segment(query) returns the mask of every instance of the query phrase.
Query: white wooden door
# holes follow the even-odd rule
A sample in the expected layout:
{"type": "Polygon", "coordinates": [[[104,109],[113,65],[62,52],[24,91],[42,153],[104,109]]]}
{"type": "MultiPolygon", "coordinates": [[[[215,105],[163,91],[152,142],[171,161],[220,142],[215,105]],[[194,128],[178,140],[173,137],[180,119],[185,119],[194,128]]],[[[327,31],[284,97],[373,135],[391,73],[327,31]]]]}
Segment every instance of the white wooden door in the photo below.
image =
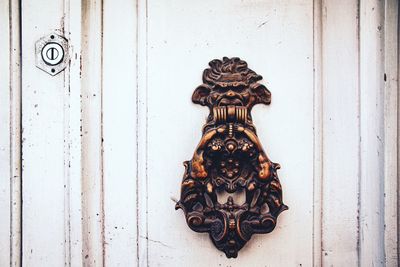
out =
{"type": "Polygon", "coordinates": [[[0,174],[0,266],[364,266],[398,266],[398,153],[399,124],[398,90],[399,66],[398,39],[399,5],[397,0],[334,0],[242,0],[198,1],[176,0],[163,1],[149,0],[57,0],[13,1],[0,2],[0,48],[4,55],[0,65],[0,174]],[[285,203],[290,209],[280,215],[276,229],[270,234],[254,235],[235,259],[227,259],[223,253],[215,248],[207,234],[194,233],[186,224],[183,212],[174,210],[184,170],[182,162],[190,159],[201,136],[201,128],[208,114],[207,108],[191,103],[191,96],[195,88],[202,83],[201,76],[209,61],[225,57],[239,57],[265,79],[261,81],[272,92],[272,103],[268,106],[257,105],[252,112],[258,135],[269,157],[282,166],[279,174],[285,203]],[[35,41],[54,32],[68,39],[69,64],[63,72],[53,76],[35,66],[35,41]]]}

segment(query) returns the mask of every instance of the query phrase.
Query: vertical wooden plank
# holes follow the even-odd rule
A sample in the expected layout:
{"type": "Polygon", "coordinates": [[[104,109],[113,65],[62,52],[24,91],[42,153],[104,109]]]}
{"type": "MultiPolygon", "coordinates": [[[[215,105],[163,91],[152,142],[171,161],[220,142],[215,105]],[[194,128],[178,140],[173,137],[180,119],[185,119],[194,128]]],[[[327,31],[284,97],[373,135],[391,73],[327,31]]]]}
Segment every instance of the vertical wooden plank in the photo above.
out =
{"type": "Polygon", "coordinates": [[[313,101],[313,145],[314,149],[313,154],[313,223],[313,266],[317,267],[322,265],[322,201],[323,161],[323,101],[322,78],[322,0],[313,0],[313,66],[314,70],[313,101]]]}
{"type": "Polygon", "coordinates": [[[11,31],[10,48],[10,97],[10,160],[10,191],[11,195],[10,202],[11,223],[10,240],[10,266],[21,266],[22,240],[22,167],[22,150],[21,152],[22,140],[21,136],[22,134],[21,122],[22,110],[21,73],[21,10],[20,2],[14,1],[10,1],[11,31]]]}
{"type": "Polygon", "coordinates": [[[323,176],[322,225],[322,264],[328,266],[357,266],[358,262],[357,248],[358,238],[358,191],[359,169],[359,104],[358,63],[358,1],[334,1],[324,0],[322,8],[323,15],[322,42],[322,59],[323,99],[322,107],[323,129],[323,176]]]}
{"type": "MultiPolygon", "coordinates": [[[[70,242],[71,244],[70,235],[70,167],[71,169],[70,162],[71,156],[70,152],[71,144],[69,132],[70,132],[70,100],[70,93],[71,89],[69,83],[70,72],[70,68],[66,68],[63,72],[65,78],[64,83],[64,102],[63,100],[64,114],[63,118],[64,120],[64,147],[63,149],[64,153],[63,157],[64,161],[64,265],[69,267],[71,258],[70,251],[70,242]]],[[[63,0],[63,27],[62,32],[65,38],[70,37],[64,33],[69,30],[69,5],[68,0],[63,0]]]]}
{"type": "Polygon", "coordinates": [[[137,50],[136,43],[136,5],[134,1],[124,0],[104,0],[103,69],[103,111],[104,183],[104,209],[105,219],[104,223],[105,247],[105,266],[135,266],[137,261],[137,215],[136,204],[137,148],[136,127],[137,121],[136,114],[137,110],[136,103],[136,54],[137,50]]]}
{"type": "Polygon", "coordinates": [[[399,147],[399,112],[398,100],[399,80],[399,39],[398,35],[399,31],[398,24],[399,26],[399,1],[393,0],[385,0],[384,45],[384,125],[384,208],[384,216],[385,230],[384,234],[385,254],[385,262],[386,266],[398,266],[399,262],[398,245],[399,240],[398,231],[398,223],[399,201],[398,196],[399,185],[398,181],[399,169],[399,153],[398,155],[399,147]]]}
{"type": "Polygon", "coordinates": [[[137,62],[136,74],[137,82],[136,94],[137,100],[136,104],[137,110],[137,197],[137,256],[137,266],[149,266],[148,249],[149,244],[148,229],[148,0],[138,0],[137,3],[137,62]]]}
{"type": "Polygon", "coordinates": [[[195,2],[179,1],[148,1],[148,159],[147,163],[148,183],[148,262],[150,266],[162,265],[167,266],[260,266],[312,266],[313,226],[313,1],[279,1],[272,4],[267,1],[199,1],[195,2]],[[170,198],[178,198],[181,179],[183,172],[182,161],[189,159],[199,140],[207,109],[191,104],[191,93],[201,82],[201,74],[209,61],[224,56],[238,56],[247,61],[252,69],[263,75],[266,86],[271,90],[273,97],[271,107],[260,106],[252,110],[258,133],[272,160],[281,163],[282,169],[279,173],[283,187],[285,201],[291,209],[282,214],[273,233],[266,235],[255,235],[235,260],[229,260],[213,246],[207,235],[195,233],[188,228],[181,212],[171,213],[174,205],[170,198]]]}
{"type": "Polygon", "coordinates": [[[65,264],[65,193],[66,188],[65,181],[64,141],[65,131],[65,110],[64,106],[65,94],[65,72],[52,76],[39,69],[35,65],[35,42],[44,35],[54,32],[54,29],[63,29],[64,1],[22,1],[22,60],[23,64],[22,69],[23,76],[22,83],[22,104],[23,149],[23,266],[42,266],[46,265],[61,266],[65,264]]]}
{"type": "Polygon", "coordinates": [[[68,72],[68,89],[66,92],[68,100],[68,104],[65,108],[68,113],[66,117],[65,122],[68,126],[65,133],[66,142],[65,151],[65,164],[67,176],[67,188],[65,204],[65,220],[66,242],[67,243],[65,265],[68,266],[82,266],[83,262],[82,247],[82,204],[81,157],[81,144],[82,146],[81,137],[81,36],[82,14],[81,12],[82,4],[81,0],[65,0],[64,4],[65,8],[65,33],[70,45],[69,49],[70,61],[68,72]]]}
{"type": "Polygon", "coordinates": [[[4,57],[0,64],[0,148],[0,178],[0,208],[0,266],[6,266],[10,265],[10,259],[11,245],[10,241],[11,225],[11,199],[10,184],[12,179],[10,169],[11,171],[11,120],[10,122],[11,116],[11,67],[10,63],[11,57],[11,44],[10,39],[12,33],[11,30],[10,20],[11,16],[10,11],[10,5],[9,1],[2,1],[0,4],[0,32],[4,33],[0,41],[0,49],[3,53],[4,57]]]}
{"type": "Polygon", "coordinates": [[[83,19],[82,30],[82,49],[81,53],[82,57],[81,73],[82,81],[82,189],[82,219],[83,242],[82,246],[84,259],[84,266],[104,266],[104,220],[103,191],[104,187],[103,180],[103,137],[102,124],[103,120],[102,107],[103,101],[102,88],[103,78],[102,73],[103,63],[102,59],[103,43],[103,1],[101,0],[83,1],[82,14],[83,19]]]}
{"type": "Polygon", "coordinates": [[[383,16],[384,18],[384,1],[372,0],[363,0],[360,4],[360,97],[361,101],[360,105],[361,117],[361,169],[360,194],[360,266],[384,266],[384,254],[384,161],[384,126],[383,113],[384,65],[383,61],[384,51],[383,43],[384,39],[383,16]]]}

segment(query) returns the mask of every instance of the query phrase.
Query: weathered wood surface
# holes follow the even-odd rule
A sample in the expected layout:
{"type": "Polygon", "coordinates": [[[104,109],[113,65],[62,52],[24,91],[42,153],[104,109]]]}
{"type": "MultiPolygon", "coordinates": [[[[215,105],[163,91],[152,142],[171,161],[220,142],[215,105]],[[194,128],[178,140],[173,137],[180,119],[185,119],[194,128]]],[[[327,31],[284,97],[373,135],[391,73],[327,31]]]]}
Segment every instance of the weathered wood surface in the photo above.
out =
{"type": "Polygon", "coordinates": [[[21,13],[22,53],[22,79],[19,70],[19,10],[15,0],[0,3],[1,50],[6,54],[0,65],[0,130],[0,229],[0,265],[27,266],[127,266],[215,266],[398,266],[398,75],[398,0],[333,1],[329,0],[273,1],[174,1],[137,0],[100,1],[58,0],[54,1],[23,1],[21,13]],[[254,236],[236,260],[229,260],[212,245],[207,235],[194,233],[188,229],[180,211],[174,211],[174,199],[178,199],[183,168],[182,161],[190,158],[200,136],[200,129],[208,111],[190,102],[192,92],[201,82],[201,73],[210,59],[236,55],[247,61],[250,67],[263,75],[265,84],[273,95],[271,106],[255,107],[253,115],[259,137],[270,157],[282,165],[279,176],[284,189],[284,201],[291,209],[280,216],[276,230],[270,234],[254,236]],[[65,72],[53,77],[34,66],[34,43],[41,37],[58,29],[70,42],[71,63],[65,72]],[[22,202],[21,197],[19,167],[22,162],[22,202]],[[23,226],[22,245],[19,236],[20,222],[23,226]],[[22,161],[19,148],[22,131],[22,161]],[[19,109],[22,102],[22,125],[19,109]],[[18,88],[22,81],[22,98],[18,88]]]}

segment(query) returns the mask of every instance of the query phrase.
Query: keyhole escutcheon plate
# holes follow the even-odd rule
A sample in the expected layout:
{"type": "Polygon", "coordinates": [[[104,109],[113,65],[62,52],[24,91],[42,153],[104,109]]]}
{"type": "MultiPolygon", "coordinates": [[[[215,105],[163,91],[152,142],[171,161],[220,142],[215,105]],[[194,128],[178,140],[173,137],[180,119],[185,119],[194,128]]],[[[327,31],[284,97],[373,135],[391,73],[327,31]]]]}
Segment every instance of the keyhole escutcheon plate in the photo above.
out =
{"type": "Polygon", "coordinates": [[[68,43],[67,39],[62,36],[55,33],[53,33],[43,37],[36,42],[35,47],[35,52],[36,66],[40,69],[44,71],[53,76],[59,73],[65,69],[68,63],[68,43]]]}

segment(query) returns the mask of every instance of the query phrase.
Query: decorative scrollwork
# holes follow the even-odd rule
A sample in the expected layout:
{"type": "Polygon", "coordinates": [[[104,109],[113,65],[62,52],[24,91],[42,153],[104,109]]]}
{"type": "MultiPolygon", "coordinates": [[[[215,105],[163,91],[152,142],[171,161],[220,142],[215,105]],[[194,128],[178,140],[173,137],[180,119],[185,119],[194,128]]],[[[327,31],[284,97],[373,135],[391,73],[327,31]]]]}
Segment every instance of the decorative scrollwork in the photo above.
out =
{"type": "Polygon", "coordinates": [[[205,69],[203,75],[203,84],[196,88],[192,97],[192,102],[208,107],[210,112],[203,130],[203,134],[191,160],[184,162],[185,171],[181,187],[181,196],[175,208],[184,210],[188,227],[197,232],[207,232],[215,246],[226,254],[228,258],[237,257],[238,252],[255,233],[269,233],[275,228],[278,215],[288,208],[282,201],[282,190],[277,173],[280,165],[271,161],[267,156],[257,136],[255,127],[252,122],[251,110],[254,105],[260,103],[269,105],[271,101],[271,94],[267,88],[258,82],[263,78],[249,68],[246,62],[236,57],[232,58],[223,57],[223,60],[215,59],[209,63],[210,68],[205,69]],[[238,192],[245,192],[245,204],[235,203],[234,198],[230,195],[225,203],[220,203],[217,196],[222,190],[230,194],[238,192]]]}

